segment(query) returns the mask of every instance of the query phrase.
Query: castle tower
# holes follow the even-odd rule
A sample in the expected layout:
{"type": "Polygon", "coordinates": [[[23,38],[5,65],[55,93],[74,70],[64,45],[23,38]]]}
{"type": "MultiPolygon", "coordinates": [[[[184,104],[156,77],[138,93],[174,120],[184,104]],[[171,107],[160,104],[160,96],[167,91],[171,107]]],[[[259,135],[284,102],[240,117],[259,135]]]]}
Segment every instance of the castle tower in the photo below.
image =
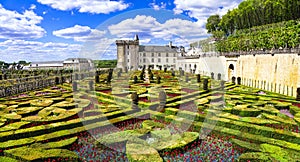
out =
{"type": "Polygon", "coordinates": [[[138,68],[138,61],[139,57],[138,53],[139,49],[139,38],[136,34],[133,40],[116,40],[117,50],[117,68],[121,68],[124,72],[126,68],[129,70],[137,70],[138,68]]]}

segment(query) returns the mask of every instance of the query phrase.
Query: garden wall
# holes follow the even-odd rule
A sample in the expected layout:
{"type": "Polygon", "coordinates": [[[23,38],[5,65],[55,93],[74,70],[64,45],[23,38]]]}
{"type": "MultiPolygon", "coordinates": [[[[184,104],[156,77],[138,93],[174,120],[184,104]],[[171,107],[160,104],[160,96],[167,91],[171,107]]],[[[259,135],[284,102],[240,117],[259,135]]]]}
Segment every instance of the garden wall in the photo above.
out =
{"type": "Polygon", "coordinates": [[[296,93],[297,87],[300,87],[300,56],[297,54],[274,54],[273,56],[270,54],[265,54],[261,55],[240,55],[237,60],[236,65],[236,77],[242,77],[241,83],[244,85],[258,88],[287,95],[296,97],[296,93]]]}

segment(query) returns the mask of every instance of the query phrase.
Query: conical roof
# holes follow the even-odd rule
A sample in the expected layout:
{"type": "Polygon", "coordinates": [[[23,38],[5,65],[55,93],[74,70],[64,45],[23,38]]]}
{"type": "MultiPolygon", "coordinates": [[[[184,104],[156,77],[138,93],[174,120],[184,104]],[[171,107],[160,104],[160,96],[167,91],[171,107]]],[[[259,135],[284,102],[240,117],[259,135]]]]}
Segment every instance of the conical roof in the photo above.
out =
{"type": "Polygon", "coordinates": [[[139,40],[139,38],[137,34],[136,34],[134,38],[134,40],[139,40]]]}

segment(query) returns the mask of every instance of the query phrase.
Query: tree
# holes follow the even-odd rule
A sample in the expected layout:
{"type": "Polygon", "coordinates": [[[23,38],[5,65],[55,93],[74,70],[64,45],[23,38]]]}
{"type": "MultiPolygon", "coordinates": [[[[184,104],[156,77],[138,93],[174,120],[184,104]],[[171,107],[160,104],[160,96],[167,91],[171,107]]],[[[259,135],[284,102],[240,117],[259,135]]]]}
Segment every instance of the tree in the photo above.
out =
{"type": "Polygon", "coordinates": [[[225,37],[225,32],[223,31],[213,31],[212,33],[214,38],[217,40],[219,40],[223,39],[224,35],[225,37]]]}
{"type": "Polygon", "coordinates": [[[29,64],[25,61],[22,60],[18,62],[18,64],[23,65],[29,64]]]}
{"type": "Polygon", "coordinates": [[[214,15],[210,16],[207,20],[206,28],[208,31],[208,33],[212,33],[212,32],[220,29],[219,26],[220,20],[221,20],[219,15],[214,15]]]}

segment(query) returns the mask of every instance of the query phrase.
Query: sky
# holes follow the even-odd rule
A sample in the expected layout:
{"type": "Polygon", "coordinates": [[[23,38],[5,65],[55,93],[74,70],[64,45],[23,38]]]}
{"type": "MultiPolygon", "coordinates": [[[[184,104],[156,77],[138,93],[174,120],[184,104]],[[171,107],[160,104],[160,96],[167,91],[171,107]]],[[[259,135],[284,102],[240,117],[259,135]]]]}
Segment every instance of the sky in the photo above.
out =
{"type": "Polygon", "coordinates": [[[164,45],[172,41],[174,45],[188,47],[189,43],[206,38],[210,36],[205,28],[206,21],[208,17],[214,14],[224,15],[230,9],[236,8],[242,0],[0,0],[0,61],[10,62],[10,63],[24,60],[28,62],[43,61],[55,61],[78,57],[96,59],[116,59],[116,48],[115,41],[118,39],[133,39],[136,33],[139,35],[140,45],[164,45]]]}

